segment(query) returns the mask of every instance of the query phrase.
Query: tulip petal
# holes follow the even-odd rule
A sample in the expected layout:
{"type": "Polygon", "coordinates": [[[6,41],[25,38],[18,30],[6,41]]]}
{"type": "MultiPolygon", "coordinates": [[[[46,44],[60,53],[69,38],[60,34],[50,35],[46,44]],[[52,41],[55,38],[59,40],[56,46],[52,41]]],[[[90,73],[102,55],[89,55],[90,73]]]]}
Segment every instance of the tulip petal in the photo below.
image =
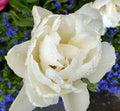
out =
{"type": "Polygon", "coordinates": [[[25,87],[23,86],[21,90],[15,100],[12,104],[9,110],[10,111],[32,111],[35,107],[30,103],[26,94],[25,93],[25,87]]]}
{"type": "Polygon", "coordinates": [[[60,66],[61,68],[62,64],[61,65],[58,61],[64,58],[62,57],[64,56],[61,56],[57,49],[57,47],[60,41],[60,36],[55,32],[56,33],[52,33],[52,34],[48,36],[47,34],[43,41],[40,45],[40,49],[39,47],[40,51],[39,50],[40,54],[40,58],[43,69],[44,69],[48,68],[46,67],[50,65],[55,66],[60,66]]]}
{"type": "Polygon", "coordinates": [[[89,101],[89,93],[87,89],[87,85],[81,82],[82,81],[77,81],[77,83],[76,83],[79,87],[81,90],[80,92],[73,92],[63,95],[62,98],[64,102],[65,110],[68,111],[86,111],[88,107],[90,102],[89,101]]]}
{"type": "Polygon", "coordinates": [[[66,58],[72,59],[79,51],[79,48],[69,44],[60,44],[59,43],[58,50],[60,53],[60,54],[66,58]]]}
{"type": "MultiPolygon", "coordinates": [[[[34,57],[31,57],[28,68],[28,71],[31,70],[31,72],[29,72],[34,74],[30,76],[33,77],[31,76],[35,76],[35,80],[36,80],[45,85],[46,85],[52,89],[56,92],[60,92],[61,89],[60,88],[58,84],[52,82],[52,80],[48,79],[41,71],[39,65],[33,58],[34,57]]],[[[28,74],[27,76],[29,76],[28,74]]],[[[38,83],[38,85],[39,85],[39,84],[38,83]]]]}
{"type": "Polygon", "coordinates": [[[99,9],[103,6],[104,6],[110,2],[112,1],[110,0],[103,0],[105,1],[101,0],[96,0],[93,5],[95,6],[93,7],[97,7],[95,8],[99,9]]]}
{"type": "Polygon", "coordinates": [[[102,18],[99,12],[99,11],[94,8],[92,3],[89,3],[85,5],[78,10],[74,13],[76,16],[77,17],[81,17],[82,14],[82,24],[83,22],[86,26],[85,31],[86,29],[87,27],[87,30],[94,31],[92,32],[97,32],[101,34],[103,34],[105,29],[103,27],[103,23],[102,18]],[[90,25],[87,25],[88,24],[90,25]]]}
{"type": "Polygon", "coordinates": [[[46,76],[50,79],[52,80],[59,85],[60,85],[64,84],[64,82],[62,78],[61,78],[57,72],[58,71],[53,70],[52,68],[48,68],[47,70],[46,68],[46,76]]]}
{"type": "Polygon", "coordinates": [[[75,34],[75,16],[72,14],[68,14],[70,15],[65,15],[61,16],[61,21],[60,25],[58,29],[58,32],[60,36],[62,39],[61,38],[61,43],[67,43],[75,34]]]}
{"type": "MultiPolygon", "coordinates": [[[[114,0],[115,4],[119,6],[120,8],[120,0],[115,0],[115,2],[114,0]]],[[[119,8],[119,10],[120,10],[120,9],[119,8]]]]}
{"type": "Polygon", "coordinates": [[[64,69],[59,72],[59,74],[62,78],[66,79],[70,82],[71,81],[76,81],[77,79],[81,79],[80,78],[90,74],[94,69],[92,68],[96,67],[97,63],[98,64],[100,57],[99,50],[100,52],[100,48],[99,44],[96,48],[96,46],[89,47],[91,48],[86,50],[85,49],[83,50],[81,49],[78,53],[72,60],[71,64],[69,65],[64,69]]]}
{"type": "Polygon", "coordinates": [[[41,107],[47,107],[49,105],[53,104],[57,104],[59,97],[56,93],[55,95],[54,93],[50,88],[43,84],[42,84],[35,80],[32,80],[35,78],[33,77],[29,79],[28,79],[25,81],[26,91],[28,97],[30,101],[34,106],[41,107]],[[31,83],[32,81],[32,85],[31,83]]]}
{"type": "Polygon", "coordinates": [[[106,42],[102,42],[102,55],[99,63],[95,71],[88,76],[86,77],[91,81],[89,82],[95,83],[99,81],[101,80],[99,79],[103,79],[102,78],[105,74],[105,73],[109,71],[114,64],[115,62],[115,50],[110,44],[106,42]]]}
{"type": "Polygon", "coordinates": [[[23,78],[24,78],[26,72],[26,68],[25,63],[27,54],[28,46],[30,42],[28,41],[26,42],[25,42],[19,45],[17,45],[12,48],[11,48],[6,57],[5,57],[10,68],[19,76],[23,78]]]}
{"type": "Polygon", "coordinates": [[[95,8],[99,10],[102,16],[103,20],[103,24],[105,28],[108,27],[115,27],[119,25],[120,18],[119,13],[119,9],[117,9],[119,5],[120,6],[119,2],[120,3],[120,2],[116,1],[118,0],[103,0],[105,1],[101,0],[96,0],[93,5],[95,8]]]}
{"type": "Polygon", "coordinates": [[[32,32],[33,34],[34,31],[38,26],[43,19],[49,15],[52,15],[52,12],[44,8],[36,6],[34,6],[32,10],[33,17],[34,21],[34,28],[32,32]]]}

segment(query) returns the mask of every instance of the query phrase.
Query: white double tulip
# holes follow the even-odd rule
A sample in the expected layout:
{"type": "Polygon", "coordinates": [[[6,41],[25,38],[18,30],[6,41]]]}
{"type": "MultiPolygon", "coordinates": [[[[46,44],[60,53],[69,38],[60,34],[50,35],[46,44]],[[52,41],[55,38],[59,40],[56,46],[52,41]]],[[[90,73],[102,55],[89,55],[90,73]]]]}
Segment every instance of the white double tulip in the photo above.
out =
{"type": "Polygon", "coordinates": [[[19,76],[23,78],[24,85],[16,99],[12,105],[9,111],[32,111],[36,105],[41,107],[46,106],[52,104],[57,104],[59,96],[61,96],[64,102],[65,107],[66,111],[86,111],[89,105],[89,94],[87,89],[87,85],[81,81],[81,78],[84,77],[88,79],[93,83],[97,82],[103,77],[106,72],[110,70],[115,61],[114,48],[105,42],[101,42],[101,38],[100,37],[104,29],[102,22],[102,18],[100,14],[96,9],[92,8],[92,4],[86,4],[80,9],[74,13],[67,15],[61,15],[53,14],[49,11],[40,7],[34,6],[32,11],[34,19],[34,27],[32,33],[32,39],[19,45],[14,46],[8,53],[6,57],[7,62],[11,69],[19,76]]]}
{"type": "Polygon", "coordinates": [[[99,10],[102,16],[103,20],[104,27],[115,27],[120,25],[120,0],[96,0],[93,4],[95,8],[99,10]]]}

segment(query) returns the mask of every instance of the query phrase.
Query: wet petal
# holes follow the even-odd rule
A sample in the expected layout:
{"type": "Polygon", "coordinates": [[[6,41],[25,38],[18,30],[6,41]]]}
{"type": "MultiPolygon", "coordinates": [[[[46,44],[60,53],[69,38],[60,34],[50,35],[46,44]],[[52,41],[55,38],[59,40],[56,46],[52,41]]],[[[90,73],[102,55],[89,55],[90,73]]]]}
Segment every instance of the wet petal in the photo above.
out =
{"type": "Polygon", "coordinates": [[[61,68],[62,64],[61,64],[57,61],[63,59],[63,56],[61,56],[57,49],[57,47],[60,41],[60,38],[58,34],[56,33],[54,33],[48,36],[47,34],[43,41],[40,45],[40,49],[39,53],[40,51],[40,56],[41,64],[43,68],[43,69],[47,69],[45,68],[50,65],[55,66],[60,66],[61,68]]]}
{"type": "Polygon", "coordinates": [[[46,69],[46,77],[47,77],[52,80],[59,85],[65,84],[64,83],[64,81],[63,80],[54,69],[50,68],[46,69]]]}
{"type": "Polygon", "coordinates": [[[110,2],[111,1],[113,0],[103,0],[105,1],[101,0],[96,0],[94,3],[94,7],[98,9],[99,9],[103,6],[104,6],[110,2]]]}
{"type": "Polygon", "coordinates": [[[35,106],[42,107],[47,107],[49,105],[53,104],[57,104],[59,97],[59,95],[55,94],[54,93],[50,88],[45,85],[44,85],[40,83],[36,80],[32,80],[35,78],[33,77],[29,79],[28,79],[25,81],[26,91],[27,94],[31,103],[35,106]],[[32,81],[32,85],[31,83],[32,81]]]}
{"type": "Polygon", "coordinates": [[[82,21],[84,25],[85,23],[87,30],[88,30],[102,34],[103,34],[105,29],[103,27],[103,23],[102,18],[99,12],[99,11],[94,8],[92,3],[89,3],[85,5],[75,12],[76,17],[80,17],[81,14],[82,16],[82,21]],[[88,24],[90,25],[87,25],[88,24]]]}
{"type": "Polygon", "coordinates": [[[19,93],[15,100],[12,104],[9,110],[10,111],[31,111],[35,108],[29,101],[27,96],[25,92],[25,88],[23,85],[23,87],[19,93]]]}
{"type": "Polygon", "coordinates": [[[68,43],[68,42],[75,34],[75,16],[72,14],[68,14],[70,15],[65,15],[61,16],[61,21],[60,25],[58,29],[58,32],[60,36],[62,39],[61,38],[61,43],[68,43]]]}
{"type": "Polygon", "coordinates": [[[102,16],[103,20],[103,24],[105,28],[108,27],[115,27],[119,25],[120,18],[119,13],[118,9],[119,10],[118,8],[117,10],[117,6],[119,6],[119,3],[117,0],[103,0],[105,1],[100,0],[96,0],[93,5],[95,8],[99,10],[102,16]],[[118,4],[116,4],[117,2],[118,4]]]}
{"type": "Polygon", "coordinates": [[[79,52],[79,48],[72,45],[66,44],[59,44],[58,49],[58,50],[62,56],[64,56],[66,58],[70,58],[71,59],[79,52]]]}
{"type": "Polygon", "coordinates": [[[59,74],[63,79],[68,80],[73,77],[74,77],[76,72],[80,67],[82,65],[84,58],[85,60],[86,54],[87,52],[83,50],[79,50],[78,54],[73,58],[70,65],[69,65],[64,69],[59,72],[59,74]]]}
{"type": "MultiPolygon", "coordinates": [[[[45,73],[44,75],[40,69],[39,64],[34,60],[32,56],[31,55],[30,63],[29,61],[28,71],[31,70],[32,72],[30,73],[34,74],[30,76],[32,77],[35,76],[35,80],[36,80],[45,85],[46,85],[52,89],[56,92],[60,92],[61,89],[60,89],[59,85],[54,83],[49,79],[45,76],[45,73]]],[[[29,76],[28,74],[27,76],[29,76]]],[[[39,84],[38,85],[39,87],[39,84]]]]}
{"type": "Polygon", "coordinates": [[[74,81],[81,78],[82,77],[84,77],[89,74],[94,70],[94,68],[98,63],[100,57],[99,52],[100,54],[99,50],[100,50],[99,46],[95,46],[93,47],[89,47],[91,48],[86,50],[84,49],[85,50],[80,50],[78,53],[73,59],[70,65],[61,71],[60,70],[59,75],[63,78],[68,80],[69,81],[74,81]]]}
{"type": "Polygon", "coordinates": [[[11,50],[10,48],[10,50],[5,58],[6,58],[8,64],[11,69],[19,76],[23,78],[24,78],[26,72],[26,68],[25,63],[27,54],[28,46],[30,42],[30,41],[26,42],[25,42],[19,45],[14,46],[11,50]]]}
{"type": "Polygon", "coordinates": [[[36,6],[34,6],[32,10],[32,13],[34,21],[34,28],[32,32],[33,33],[35,29],[36,29],[42,20],[49,15],[53,14],[52,13],[52,12],[44,8],[36,6]]]}
{"type": "Polygon", "coordinates": [[[62,95],[62,98],[64,102],[64,104],[66,111],[86,111],[88,107],[90,102],[89,101],[89,95],[86,84],[85,84],[80,81],[77,81],[77,83],[74,83],[78,85],[78,87],[82,90],[79,92],[80,91],[76,92],[72,92],[65,95],[62,95]]]}
{"type": "Polygon", "coordinates": [[[88,76],[87,77],[92,83],[96,83],[97,82],[101,80],[99,79],[103,79],[102,78],[105,74],[107,72],[111,69],[115,62],[115,49],[112,47],[114,46],[112,46],[108,43],[107,42],[103,42],[102,45],[102,55],[99,63],[95,71],[88,76]]]}

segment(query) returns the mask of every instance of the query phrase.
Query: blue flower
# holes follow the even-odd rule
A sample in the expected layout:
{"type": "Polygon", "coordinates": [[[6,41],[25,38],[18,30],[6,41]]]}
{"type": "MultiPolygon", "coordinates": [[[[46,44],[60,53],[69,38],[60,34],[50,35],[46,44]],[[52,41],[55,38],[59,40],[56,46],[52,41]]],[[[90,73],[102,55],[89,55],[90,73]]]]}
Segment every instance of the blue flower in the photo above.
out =
{"type": "Polygon", "coordinates": [[[23,39],[23,43],[24,42],[28,40],[28,37],[24,37],[23,39]]]}
{"type": "Polygon", "coordinates": [[[117,52],[115,54],[117,58],[120,54],[118,53],[120,52],[117,52]]]}
{"type": "Polygon", "coordinates": [[[16,31],[11,28],[13,27],[9,27],[6,32],[6,35],[9,37],[15,36],[16,35],[16,31]]]}
{"type": "Polygon", "coordinates": [[[0,109],[0,111],[6,111],[6,107],[3,107],[3,105],[0,109]]]}
{"type": "Polygon", "coordinates": [[[119,93],[120,91],[120,87],[111,87],[113,88],[108,88],[108,91],[112,93],[119,93]]]}
{"type": "Polygon", "coordinates": [[[0,88],[0,97],[2,94],[2,90],[0,88]]]}
{"type": "Polygon", "coordinates": [[[7,86],[11,86],[11,82],[10,81],[6,83],[7,86]]]}
{"type": "Polygon", "coordinates": [[[61,3],[56,1],[54,2],[53,2],[50,4],[56,7],[59,8],[61,7],[61,3]]]}
{"type": "Polygon", "coordinates": [[[11,95],[13,94],[7,94],[5,98],[5,102],[13,102],[15,98],[11,95]]]}
{"type": "Polygon", "coordinates": [[[13,43],[15,45],[19,44],[18,43],[18,40],[14,40],[13,43]]]}
{"type": "Polygon", "coordinates": [[[61,7],[61,3],[59,2],[55,2],[54,6],[55,5],[58,9],[59,8],[61,7]]]}
{"type": "Polygon", "coordinates": [[[107,28],[107,33],[105,35],[108,37],[113,39],[114,35],[119,31],[118,28],[107,28]]]}
{"type": "Polygon", "coordinates": [[[115,80],[110,83],[114,86],[115,86],[120,83],[117,81],[119,80],[115,80]]]}
{"type": "Polygon", "coordinates": [[[8,51],[11,47],[10,46],[6,46],[6,48],[8,51]]]}
{"type": "Polygon", "coordinates": [[[27,16],[27,14],[23,13],[22,12],[22,17],[26,18],[27,16]]]}
{"type": "Polygon", "coordinates": [[[0,42],[6,42],[6,39],[2,37],[0,38],[0,42]]]}
{"type": "Polygon", "coordinates": [[[30,32],[31,31],[27,30],[25,32],[24,30],[24,35],[27,36],[28,36],[30,32]]]}
{"type": "Polygon", "coordinates": [[[3,19],[2,24],[4,27],[9,27],[10,25],[10,23],[8,21],[4,20],[3,19]]]}
{"type": "Polygon", "coordinates": [[[63,104],[63,101],[61,97],[59,97],[59,101],[58,102],[59,104],[63,104]]]}
{"type": "Polygon", "coordinates": [[[18,31],[18,27],[16,25],[14,28],[14,31],[18,32],[16,31],[18,31]]]}
{"type": "Polygon", "coordinates": [[[2,76],[1,78],[0,76],[0,82],[3,80],[2,76]]]}
{"type": "Polygon", "coordinates": [[[8,15],[5,13],[3,13],[2,16],[2,18],[7,19],[8,19],[8,15]]]}
{"type": "Polygon", "coordinates": [[[116,63],[113,67],[116,68],[114,69],[120,68],[119,64],[116,63]]]}
{"type": "Polygon", "coordinates": [[[66,10],[64,10],[63,13],[66,14],[69,12],[66,10]]]}
{"type": "Polygon", "coordinates": [[[2,49],[0,49],[0,54],[4,54],[6,52],[2,49]]]}
{"type": "Polygon", "coordinates": [[[70,4],[69,4],[68,8],[72,8],[74,3],[74,0],[70,0],[70,4]]]}

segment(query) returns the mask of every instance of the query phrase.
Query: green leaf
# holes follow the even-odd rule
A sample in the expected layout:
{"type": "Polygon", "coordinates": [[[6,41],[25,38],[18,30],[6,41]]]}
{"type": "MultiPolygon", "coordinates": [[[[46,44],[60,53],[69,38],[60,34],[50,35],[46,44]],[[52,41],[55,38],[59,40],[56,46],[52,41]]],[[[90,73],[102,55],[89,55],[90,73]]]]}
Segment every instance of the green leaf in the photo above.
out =
{"type": "Polygon", "coordinates": [[[80,79],[85,83],[87,84],[87,87],[90,91],[95,92],[96,90],[97,88],[98,90],[98,85],[99,84],[95,83],[94,84],[89,81],[88,79],[84,78],[80,79]]]}
{"type": "Polygon", "coordinates": [[[25,27],[33,27],[33,17],[28,17],[24,18],[20,16],[22,15],[17,15],[14,11],[10,11],[9,15],[10,15],[13,20],[13,22],[14,22],[16,26],[25,27]]]}
{"type": "Polygon", "coordinates": [[[88,89],[93,92],[95,92],[98,88],[98,84],[96,84],[98,83],[94,84],[90,83],[92,84],[88,84],[88,89]]]}
{"type": "Polygon", "coordinates": [[[29,5],[25,4],[22,3],[21,0],[9,0],[9,2],[10,6],[15,8],[19,10],[19,11],[24,13],[32,11],[31,10],[31,8],[29,8],[29,5]]]}
{"type": "Polygon", "coordinates": [[[0,98],[0,103],[3,99],[4,101],[5,96],[6,95],[1,95],[0,98]]]}
{"type": "Polygon", "coordinates": [[[84,78],[81,79],[84,83],[89,84],[90,84],[90,81],[88,79],[84,78]]]}
{"type": "Polygon", "coordinates": [[[11,89],[12,90],[7,90],[7,92],[11,94],[15,92],[15,90],[11,89]]]}
{"type": "Polygon", "coordinates": [[[30,3],[39,2],[39,0],[27,0],[24,2],[30,3]]]}
{"type": "Polygon", "coordinates": [[[48,0],[44,3],[43,7],[46,8],[50,2],[53,2],[53,0],[48,0]]]}

